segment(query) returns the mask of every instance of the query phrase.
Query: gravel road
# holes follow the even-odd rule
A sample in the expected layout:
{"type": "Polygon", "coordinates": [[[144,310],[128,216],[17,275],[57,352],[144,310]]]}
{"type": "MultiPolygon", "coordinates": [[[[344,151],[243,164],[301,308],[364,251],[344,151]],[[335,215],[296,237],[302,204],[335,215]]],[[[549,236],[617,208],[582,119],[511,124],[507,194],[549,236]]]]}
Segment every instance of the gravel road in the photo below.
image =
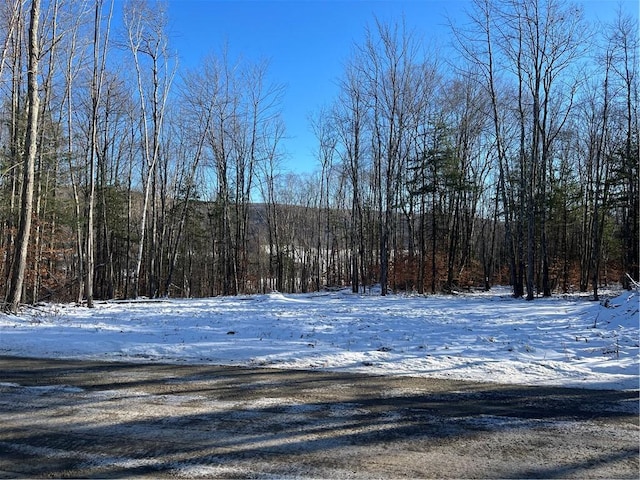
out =
{"type": "Polygon", "coordinates": [[[51,360],[0,357],[0,477],[214,478],[639,478],[638,391],[607,391],[486,384],[432,379],[232,367],[51,360]]]}

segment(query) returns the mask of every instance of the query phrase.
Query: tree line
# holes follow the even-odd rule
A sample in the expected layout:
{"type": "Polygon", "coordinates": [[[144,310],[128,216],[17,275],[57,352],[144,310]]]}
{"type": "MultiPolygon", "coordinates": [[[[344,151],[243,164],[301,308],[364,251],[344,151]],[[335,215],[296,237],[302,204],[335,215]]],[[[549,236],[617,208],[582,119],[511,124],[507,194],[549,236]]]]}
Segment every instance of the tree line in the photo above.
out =
{"type": "Polygon", "coordinates": [[[223,45],[191,70],[180,70],[171,46],[166,5],[148,0],[127,0],[117,13],[113,1],[9,0],[0,5],[0,255],[0,274],[5,311],[17,311],[20,304],[45,300],[74,301],[92,306],[95,299],[173,296],[195,297],[273,291],[302,292],[349,285],[355,293],[377,286],[383,294],[398,290],[433,293],[509,283],[515,296],[530,299],[573,290],[592,291],[596,299],[601,284],[639,280],[638,187],[638,21],[620,11],[610,24],[594,26],[584,19],[580,6],[563,0],[473,0],[463,23],[451,26],[451,46],[444,55],[402,20],[386,23],[373,19],[361,42],[354,43],[339,81],[338,95],[309,120],[317,141],[317,170],[312,174],[294,174],[283,169],[287,129],[280,112],[285,89],[270,79],[268,63],[233,58],[223,45]]]}

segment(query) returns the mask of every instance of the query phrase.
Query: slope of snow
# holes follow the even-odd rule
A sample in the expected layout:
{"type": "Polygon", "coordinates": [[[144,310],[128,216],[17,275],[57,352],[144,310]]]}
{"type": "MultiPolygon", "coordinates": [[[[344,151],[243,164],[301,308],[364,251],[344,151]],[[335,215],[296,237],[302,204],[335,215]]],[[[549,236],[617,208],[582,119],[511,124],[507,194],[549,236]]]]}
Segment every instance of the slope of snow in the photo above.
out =
{"type": "Polygon", "coordinates": [[[21,316],[0,315],[0,354],[52,358],[71,358],[203,363],[307,369],[326,369],[397,375],[429,376],[506,383],[625,389],[639,388],[639,292],[625,292],[603,304],[576,297],[540,299],[531,302],[510,298],[507,289],[497,289],[488,293],[453,296],[364,296],[346,292],[288,295],[279,294],[182,300],[169,299],[98,303],[94,310],[58,303],[25,310],[21,316]]]}

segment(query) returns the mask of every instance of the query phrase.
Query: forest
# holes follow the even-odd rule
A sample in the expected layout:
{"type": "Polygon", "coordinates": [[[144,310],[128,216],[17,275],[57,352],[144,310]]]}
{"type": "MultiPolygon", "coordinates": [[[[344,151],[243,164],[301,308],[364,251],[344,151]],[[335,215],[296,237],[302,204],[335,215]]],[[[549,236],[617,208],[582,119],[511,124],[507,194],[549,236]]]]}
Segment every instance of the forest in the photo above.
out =
{"type": "Polygon", "coordinates": [[[390,24],[372,18],[361,42],[352,45],[333,102],[310,115],[309,126],[317,140],[315,173],[301,174],[283,169],[287,129],[280,110],[287,89],[270,78],[268,62],[233,58],[223,44],[193,69],[180,69],[172,48],[166,5],[150,0],[128,0],[116,11],[113,0],[5,0],[0,5],[0,290],[5,312],[16,312],[21,305],[45,301],[77,302],[91,308],[96,300],[148,297],[200,297],[268,292],[305,292],[331,288],[432,294],[511,284],[514,296],[529,299],[576,291],[591,292],[595,300],[602,285],[621,283],[624,288],[639,280],[638,21],[621,10],[609,24],[588,23],[580,5],[562,0],[471,0],[465,22],[450,25],[450,52],[430,48],[427,32],[410,29],[402,18],[390,24]]]}

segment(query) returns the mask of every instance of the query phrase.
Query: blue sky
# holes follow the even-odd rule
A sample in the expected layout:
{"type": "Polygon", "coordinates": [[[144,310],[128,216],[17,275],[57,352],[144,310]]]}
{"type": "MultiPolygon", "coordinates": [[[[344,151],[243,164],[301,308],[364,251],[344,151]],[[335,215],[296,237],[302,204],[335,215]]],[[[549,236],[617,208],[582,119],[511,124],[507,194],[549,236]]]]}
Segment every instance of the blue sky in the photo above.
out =
{"type": "MultiPolygon", "coordinates": [[[[342,73],[344,62],[348,59],[352,46],[363,38],[365,26],[371,25],[375,17],[383,21],[400,20],[404,14],[407,26],[423,36],[426,41],[444,48],[450,37],[446,17],[459,18],[470,2],[463,0],[168,0],[172,48],[178,52],[181,68],[194,68],[202,58],[213,51],[218,51],[226,42],[232,56],[240,55],[251,60],[269,59],[270,80],[286,86],[283,110],[287,130],[286,149],[288,153],[286,167],[297,172],[309,172],[315,169],[315,138],[310,129],[309,116],[331,102],[337,92],[336,82],[342,73]]],[[[587,18],[599,17],[605,20],[617,10],[618,0],[588,0],[584,2],[587,18]]],[[[624,0],[622,4],[627,11],[638,13],[638,0],[624,0]]]]}

